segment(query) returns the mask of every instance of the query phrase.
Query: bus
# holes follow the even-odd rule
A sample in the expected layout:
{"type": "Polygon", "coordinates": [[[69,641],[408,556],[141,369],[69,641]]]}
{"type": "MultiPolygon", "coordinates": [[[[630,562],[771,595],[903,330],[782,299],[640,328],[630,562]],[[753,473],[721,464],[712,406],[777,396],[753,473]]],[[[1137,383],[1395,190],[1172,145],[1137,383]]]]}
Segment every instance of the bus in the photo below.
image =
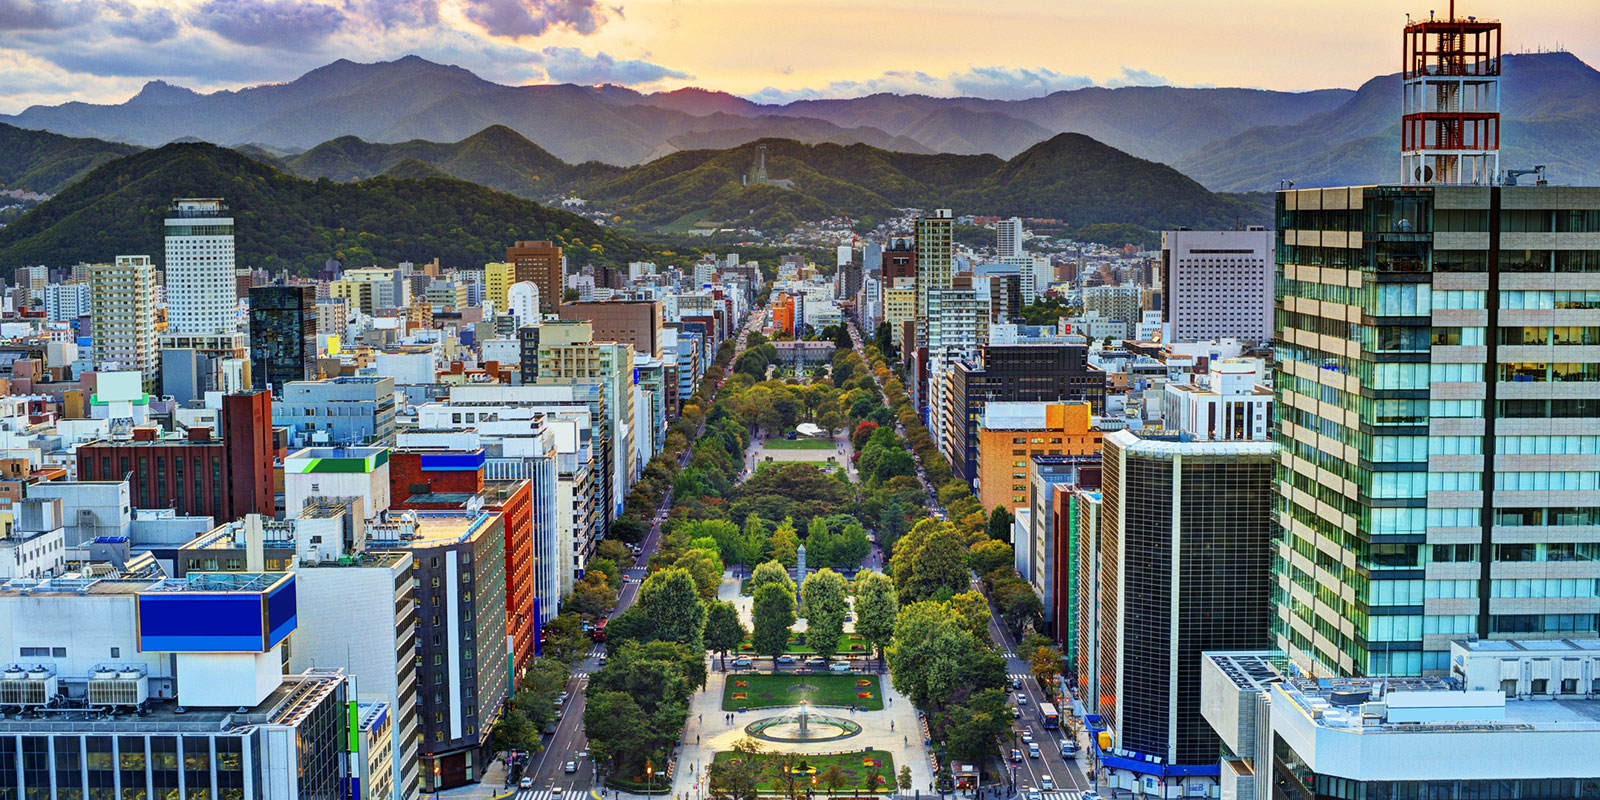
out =
{"type": "Polygon", "coordinates": [[[591,632],[591,638],[594,642],[601,643],[605,642],[605,629],[608,619],[606,618],[600,618],[595,624],[591,632]]]}
{"type": "Polygon", "coordinates": [[[1042,724],[1045,729],[1058,729],[1060,721],[1058,713],[1055,706],[1050,703],[1039,703],[1039,709],[1042,719],[1042,724]]]}

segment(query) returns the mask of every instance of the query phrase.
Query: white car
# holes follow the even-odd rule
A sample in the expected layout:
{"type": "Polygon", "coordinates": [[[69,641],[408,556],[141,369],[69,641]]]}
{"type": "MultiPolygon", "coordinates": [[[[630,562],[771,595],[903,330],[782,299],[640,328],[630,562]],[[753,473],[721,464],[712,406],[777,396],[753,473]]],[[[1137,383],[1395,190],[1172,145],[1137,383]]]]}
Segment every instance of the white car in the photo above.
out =
{"type": "Polygon", "coordinates": [[[1022,730],[1020,736],[1022,742],[1031,743],[1034,741],[1031,728],[1022,730]]]}
{"type": "Polygon", "coordinates": [[[530,776],[521,778],[518,785],[520,789],[528,789],[533,787],[533,778],[530,776]]]}
{"type": "Polygon", "coordinates": [[[1050,791],[1054,789],[1052,776],[1047,774],[1042,776],[1041,781],[1042,789],[1045,791],[1050,791]]]}
{"type": "Polygon", "coordinates": [[[1027,789],[1027,796],[1028,800],[1042,800],[1042,793],[1036,789],[1027,789]]]}
{"type": "Polygon", "coordinates": [[[566,761],[564,767],[564,772],[569,774],[577,772],[577,765],[576,761],[566,761]]]}

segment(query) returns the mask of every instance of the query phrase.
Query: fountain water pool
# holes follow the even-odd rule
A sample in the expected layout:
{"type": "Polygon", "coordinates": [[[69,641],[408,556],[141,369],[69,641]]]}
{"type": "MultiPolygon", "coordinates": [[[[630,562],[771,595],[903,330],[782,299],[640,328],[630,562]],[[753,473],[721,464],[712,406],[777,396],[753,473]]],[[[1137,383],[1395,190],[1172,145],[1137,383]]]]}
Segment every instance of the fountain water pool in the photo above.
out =
{"type": "Polygon", "coordinates": [[[843,739],[859,734],[861,726],[851,720],[810,712],[807,704],[802,703],[796,712],[758,719],[745,727],[746,733],[756,738],[776,742],[817,742],[843,739]]]}

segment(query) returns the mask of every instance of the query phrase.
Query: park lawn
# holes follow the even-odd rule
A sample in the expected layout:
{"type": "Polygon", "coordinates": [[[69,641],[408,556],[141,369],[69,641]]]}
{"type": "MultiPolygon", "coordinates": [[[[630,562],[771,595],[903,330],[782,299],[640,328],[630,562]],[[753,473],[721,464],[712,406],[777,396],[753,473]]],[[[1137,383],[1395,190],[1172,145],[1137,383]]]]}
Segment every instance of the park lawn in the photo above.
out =
{"type": "Polygon", "coordinates": [[[803,701],[813,706],[860,706],[870,710],[881,710],[884,706],[879,675],[788,673],[773,674],[755,673],[733,673],[726,677],[722,706],[726,710],[797,706],[803,701]],[[798,687],[811,687],[805,691],[798,687]]]}
{"type": "MultiPolygon", "coordinates": [[[[834,655],[835,660],[850,656],[865,656],[870,654],[870,647],[860,635],[852,632],[847,632],[844,639],[840,642],[839,651],[834,655]]],[[[798,636],[791,634],[785,653],[792,655],[810,655],[815,652],[798,636]]],[[[750,638],[746,638],[735,655],[757,656],[750,642],[750,638]]]]}
{"type": "MultiPolygon", "coordinates": [[[[807,767],[815,769],[815,775],[820,775],[831,766],[838,766],[848,780],[839,790],[841,795],[852,795],[859,788],[868,773],[876,771],[881,777],[881,792],[892,793],[896,782],[896,770],[891,753],[875,750],[828,754],[806,754],[802,756],[807,767]],[[873,767],[865,766],[868,757],[881,761],[881,766],[873,767]]],[[[788,787],[779,784],[779,776],[770,772],[776,767],[770,767],[764,773],[758,789],[763,792],[780,792],[788,787]]],[[[715,754],[714,761],[724,761],[734,758],[737,754],[731,751],[723,751],[715,754]]],[[[801,776],[797,775],[795,781],[796,789],[811,782],[809,775],[801,776]]],[[[764,753],[757,757],[766,762],[776,757],[775,753],[764,753]]],[[[819,794],[827,792],[820,779],[815,791],[819,794]]]]}
{"type": "Polygon", "coordinates": [[[798,439],[794,440],[780,439],[774,439],[763,442],[763,447],[774,450],[834,450],[838,447],[838,443],[831,439],[798,439]]]}

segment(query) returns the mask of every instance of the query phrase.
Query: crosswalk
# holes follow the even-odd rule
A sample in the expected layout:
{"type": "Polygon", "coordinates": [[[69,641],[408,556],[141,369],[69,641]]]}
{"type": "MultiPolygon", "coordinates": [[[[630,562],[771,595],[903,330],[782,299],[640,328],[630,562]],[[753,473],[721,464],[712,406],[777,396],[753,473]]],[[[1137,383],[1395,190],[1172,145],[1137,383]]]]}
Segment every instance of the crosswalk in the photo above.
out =
{"type": "Polygon", "coordinates": [[[1054,792],[1043,792],[1042,795],[1043,800],[1081,800],[1083,792],[1075,791],[1056,791],[1054,792]]]}
{"type": "MultiPolygon", "coordinates": [[[[557,796],[549,789],[519,789],[515,796],[515,800],[556,800],[557,796]]],[[[578,797],[578,793],[568,791],[564,792],[559,796],[560,800],[571,800],[571,798],[578,797]]],[[[1050,800],[1057,800],[1055,797],[1050,800]]]]}
{"type": "Polygon", "coordinates": [[[1012,680],[1025,680],[1031,677],[1028,673],[1008,673],[1008,678],[1012,680]]]}
{"type": "Polygon", "coordinates": [[[999,654],[1008,660],[1015,659],[1018,657],[1014,651],[1006,650],[1008,651],[1003,651],[999,654]]]}
{"type": "Polygon", "coordinates": [[[588,656],[590,658],[598,658],[606,655],[606,648],[602,645],[596,645],[589,651],[588,656]]]}

